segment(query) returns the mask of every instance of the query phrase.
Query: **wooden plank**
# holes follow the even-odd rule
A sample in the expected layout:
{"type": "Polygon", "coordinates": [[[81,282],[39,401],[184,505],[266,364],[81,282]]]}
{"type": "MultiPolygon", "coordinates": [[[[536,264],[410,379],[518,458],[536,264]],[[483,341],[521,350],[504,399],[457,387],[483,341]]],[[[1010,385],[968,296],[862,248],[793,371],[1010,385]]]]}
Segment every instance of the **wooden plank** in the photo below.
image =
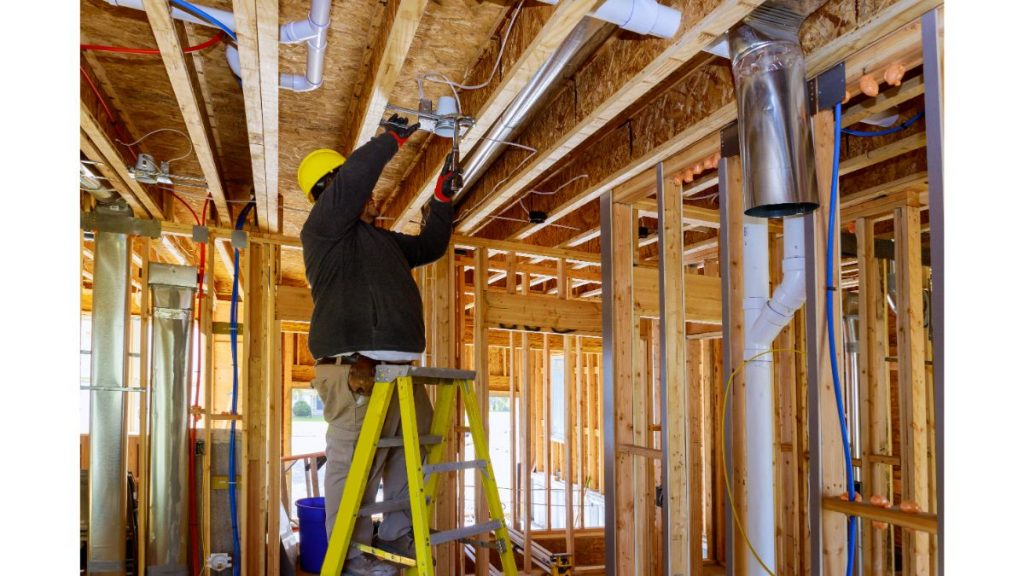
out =
{"type": "Polygon", "coordinates": [[[665,520],[664,528],[668,535],[665,548],[665,568],[667,574],[694,573],[692,542],[700,542],[699,533],[692,530],[692,512],[689,475],[692,465],[689,459],[688,441],[689,411],[687,375],[686,310],[687,293],[684,257],[683,208],[681,195],[677,193],[669,177],[664,184],[665,195],[659,220],[660,252],[659,272],[660,287],[665,293],[659,304],[660,325],[663,341],[661,347],[664,352],[661,377],[664,381],[662,385],[665,395],[661,438],[664,463],[662,478],[667,507],[663,513],[665,520]]]}
{"type": "Polygon", "coordinates": [[[902,177],[896,180],[849,194],[843,195],[840,200],[840,206],[845,217],[850,209],[856,205],[882,198],[889,194],[916,187],[924,187],[927,183],[927,172],[919,172],[902,177]]]}
{"type": "MultiPolygon", "coordinates": [[[[513,176],[494,194],[466,213],[466,217],[458,227],[460,233],[474,232],[493,213],[510,200],[520,195],[527,186],[560,160],[568,155],[591,136],[603,128],[622,112],[649,93],[651,89],[699,54],[701,50],[752,11],[759,4],[737,0],[722,0],[715,9],[677,38],[639,72],[628,80],[612,95],[593,111],[581,122],[567,131],[561,138],[546,150],[539,151],[525,168],[513,176]]],[[[653,166],[652,162],[640,170],[653,166]]]]}
{"type": "MultiPolygon", "coordinates": [[[[694,274],[684,274],[685,292],[685,317],[687,322],[709,324],[722,324],[721,282],[719,278],[694,274]]],[[[635,305],[638,314],[644,317],[659,317],[660,313],[657,269],[638,267],[635,270],[635,305]]]]}
{"type": "Polygon", "coordinates": [[[379,34],[371,48],[374,55],[355,111],[356,124],[347,148],[350,152],[370,140],[377,130],[390,95],[398,79],[408,55],[414,36],[428,4],[427,0],[401,0],[387,3],[384,9],[383,21],[379,34]]]}
{"type": "MultiPolygon", "coordinates": [[[[636,363],[634,344],[636,337],[634,333],[633,296],[634,279],[633,250],[615,249],[611,257],[613,284],[611,291],[613,332],[610,345],[612,349],[614,384],[609,398],[612,415],[614,444],[618,445],[634,438],[633,404],[634,398],[634,367],[636,363]]],[[[614,506],[614,525],[606,528],[613,530],[615,541],[615,557],[605,560],[614,567],[615,573],[624,575],[636,573],[636,549],[635,502],[636,492],[634,468],[635,458],[627,453],[615,451],[614,479],[615,497],[613,502],[605,504],[614,506]]],[[[627,243],[635,236],[636,223],[629,205],[612,202],[612,242],[627,243]]]]}
{"type": "MultiPolygon", "coordinates": [[[[530,379],[532,372],[530,360],[530,348],[527,333],[522,332],[520,349],[521,357],[520,383],[522,395],[519,426],[522,434],[520,465],[520,489],[522,493],[523,510],[521,514],[523,519],[523,532],[525,544],[525,549],[530,550],[533,512],[532,485],[533,458],[532,407],[532,397],[530,379]]],[[[523,568],[525,573],[529,574],[531,570],[532,559],[530,554],[524,554],[523,568]]]]}
{"type": "Polygon", "coordinates": [[[167,0],[143,0],[147,15],[185,123],[204,177],[215,207],[217,219],[222,225],[230,225],[231,213],[228,207],[217,167],[215,155],[211,144],[205,117],[201,113],[199,102],[188,71],[180,40],[170,15],[170,7],[167,0]]]}
{"type": "MultiPolygon", "coordinates": [[[[716,132],[712,132],[685,149],[665,160],[663,170],[667,177],[666,190],[675,190],[679,188],[672,177],[690,166],[711,156],[720,150],[720,135],[716,132]]],[[[615,190],[614,195],[615,200],[619,202],[632,203],[647,197],[654,193],[657,185],[656,170],[652,168],[641,173],[615,190]]]]}
{"type": "Polygon", "coordinates": [[[570,555],[575,555],[575,535],[573,497],[574,444],[573,440],[575,425],[574,395],[575,368],[574,341],[579,338],[572,336],[563,336],[564,365],[563,372],[563,391],[564,399],[563,406],[564,438],[565,444],[563,469],[561,475],[564,487],[566,550],[570,555]]]}
{"type": "Polygon", "coordinates": [[[104,163],[99,168],[101,173],[108,179],[129,203],[137,217],[143,217],[148,213],[150,217],[162,219],[165,217],[163,211],[147,192],[129,173],[120,154],[114,144],[84,103],[80,101],[80,145],[88,157],[94,161],[104,163]],[[126,190],[116,187],[119,182],[126,190]]]}
{"type": "Polygon", "coordinates": [[[929,534],[936,534],[938,525],[937,517],[934,513],[920,512],[907,512],[894,508],[874,506],[861,502],[850,502],[845,498],[826,498],[823,502],[824,509],[848,515],[855,515],[865,520],[880,521],[904,528],[906,532],[916,536],[921,535],[926,541],[929,534]]]}
{"type": "Polygon", "coordinates": [[[917,76],[908,80],[904,80],[900,86],[892,87],[873,98],[869,98],[843,111],[843,126],[849,126],[873,115],[891,109],[924,93],[924,84],[922,76],[917,76]]]}
{"type": "MultiPolygon", "coordinates": [[[[858,294],[859,331],[858,369],[862,392],[861,428],[862,457],[869,461],[862,475],[862,493],[865,500],[880,496],[892,502],[891,470],[873,456],[868,459],[868,455],[891,453],[889,371],[884,361],[888,346],[888,337],[885,277],[880,271],[881,262],[875,258],[875,237],[873,224],[865,220],[857,220],[856,227],[858,247],[858,272],[860,279],[858,294]]],[[[863,540],[865,573],[874,576],[886,575],[890,553],[889,530],[877,528],[866,522],[861,524],[867,535],[863,540]]]]}
{"type": "MultiPolygon", "coordinates": [[[[915,207],[897,208],[895,217],[897,310],[896,319],[900,413],[901,499],[903,503],[914,502],[926,513],[929,509],[929,491],[930,477],[928,461],[927,397],[925,363],[925,339],[923,309],[923,268],[921,262],[921,238],[920,209],[915,207]]],[[[912,533],[905,530],[903,534],[903,565],[905,574],[925,575],[929,573],[930,559],[928,534],[920,531],[912,533]]]]}
{"type": "Polygon", "coordinates": [[[875,165],[879,163],[926,146],[926,134],[922,131],[894,142],[871,150],[861,155],[846,160],[841,163],[839,172],[841,176],[875,165]]]}
{"type": "MultiPolygon", "coordinates": [[[[460,145],[462,153],[467,156],[475,146],[487,133],[512,101],[547,60],[554,53],[577,24],[598,4],[598,0],[579,0],[572,2],[563,2],[559,4],[518,60],[511,66],[503,70],[501,82],[480,109],[475,111],[476,123],[466,134],[460,145]]],[[[419,216],[421,207],[432,197],[435,182],[443,166],[443,161],[437,164],[424,180],[413,198],[405,204],[394,223],[393,229],[400,230],[419,216]]]]}
{"type": "Polygon", "coordinates": [[[517,242],[453,235],[452,242],[457,248],[488,248],[493,252],[515,253],[521,256],[530,256],[556,260],[563,259],[572,262],[580,262],[600,264],[600,255],[588,252],[558,248],[554,248],[517,242]]]}
{"type": "MultiPolygon", "coordinates": [[[[290,401],[285,403],[282,360],[282,336],[280,320],[275,318],[276,300],[276,291],[268,288],[264,314],[266,318],[266,379],[267,393],[265,398],[266,428],[266,456],[265,465],[266,499],[265,508],[267,527],[266,568],[268,576],[278,576],[280,572],[280,504],[278,500],[282,485],[279,470],[282,452],[282,412],[290,412],[290,401]]],[[[265,278],[275,285],[280,281],[280,246],[267,246],[265,261],[267,268],[265,278]]]]}
{"type": "MultiPolygon", "coordinates": [[[[728,269],[728,302],[723,302],[723,306],[728,306],[729,314],[728,324],[723,320],[723,339],[728,339],[730,345],[728,358],[723,357],[730,371],[736,371],[744,362],[743,341],[743,226],[742,167],[738,156],[724,158],[720,168],[720,173],[727,183],[723,192],[728,194],[726,214],[721,215],[730,232],[725,241],[728,252],[728,259],[722,254],[719,259],[728,269]]],[[[739,370],[733,378],[732,388],[727,398],[724,394],[725,384],[732,374],[723,373],[723,391],[722,402],[731,405],[731,470],[724,470],[723,484],[730,481],[735,509],[739,518],[747,518],[748,494],[743,480],[746,476],[745,405],[745,380],[743,372],[739,370]]],[[[736,527],[735,521],[731,521],[733,570],[735,574],[747,574],[750,568],[743,545],[743,536],[736,527]]],[[[722,437],[723,447],[727,439],[722,437]]],[[[729,505],[723,502],[723,509],[729,505]]],[[[729,511],[729,518],[735,516],[729,511]]]]}
{"type": "Polygon", "coordinates": [[[920,206],[919,198],[922,192],[912,189],[905,189],[870,201],[858,204],[843,212],[842,222],[849,222],[864,218],[871,220],[891,218],[894,209],[904,206],[920,206]]]}
{"type": "MultiPolygon", "coordinates": [[[[477,271],[485,269],[489,252],[485,249],[478,249],[475,254],[476,270],[474,274],[474,300],[476,304],[474,311],[474,333],[473,344],[474,354],[473,367],[477,375],[476,387],[478,408],[485,431],[489,418],[488,360],[487,331],[486,322],[477,319],[483,319],[488,311],[488,304],[485,297],[485,284],[477,271]]],[[[475,517],[479,519],[488,517],[488,512],[484,488],[480,475],[476,475],[474,497],[475,517]]],[[[490,564],[489,547],[474,546],[474,556],[477,576],[488,576],[490,564]]]]}
{"type": "Polygon", "coordinates": [[[279,140],[278,117],[279,51],[279,3],[272,0],[234,0],[232,4],[234,9],[242,87],[253,176],[253,184],[257,207],[259,228],[265,231],[279,231],[281,227],[278,208],[278,170],[279,140]]]}
{"type": "MultiPolygon", "coordinates": [[[[814,229],[815,251],[821,265],[814,267],[819,277],[815,284],[819,291],[815,300],[819,309],[813,312],[818,323],[818,350],[823,354],[818,373],[819,397],[821,468],[821,494],[823,498],[844,496],[847,489],[843,451],[832,376],[828,354],[828,337],[825,318],[825,263],[827,233],[828,195],[832,172],[834,121],[831,109],[814,114],[812,122],[816,170],[819,190],[822,190],[822,207],[813,213],[812,220],[814,229]]],[[[847,548],[846,533],[846,517],[826,510],[822,515],[821,531],[822,567],[825,574],[836,575],[845,573],[847,548]]],[[[836,290],[834,301],[834,324],[839,331],[842,325],[841,291],[836,290]]],[[[837,351],[839,367],[844,366],[843,351],[840,347],[837,351]]],[[[834,261],[835,277],[839,279],[839,258],[834,261]]],[[[843,389],[843,370],[839,370],[839,388],[843,389]]],[[[838,247],[840,228],[835,229],[835,242],[838,247]]],[[[840,213],[837,206],[837,221],[840,213]]]]}

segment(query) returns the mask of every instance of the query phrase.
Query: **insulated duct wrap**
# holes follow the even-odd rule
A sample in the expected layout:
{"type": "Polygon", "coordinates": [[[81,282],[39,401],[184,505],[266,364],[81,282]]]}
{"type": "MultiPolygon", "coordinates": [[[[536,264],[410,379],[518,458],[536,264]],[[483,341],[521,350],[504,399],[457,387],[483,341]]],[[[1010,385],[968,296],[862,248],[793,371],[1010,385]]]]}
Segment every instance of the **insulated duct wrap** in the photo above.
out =
{"type": "Polygon", "coordinates": [[[148,530],[146,541],[147,572],[151,574],[188,576],[188,460],[190,456],[187,435],[190,370],[189,351],[190,347],[193,297],[197,284],[196,267],[150,264],[149,275],[153,303],[152,318],[152,347],[149,431],[150,439],[149,471],[148,530]]]}
{"type": "Polygon", "coordinates": [[[801,22],[823,2],[787,2],[778,0],[764,4],[729,32],[729,45],[737,97],[739,138],[744,180],[745,214],[757,217],[778,217],[808,213],[819,206],[808,111],[804,59],[797,35],[801,22]]]}
{"type": "MultiPolygon", "coordinates": [[[[89,426],[89,504],[87,570],[89,574],[125,574],[127,506],[126,413],[125,391],[128,362],[126,345],[129,302],[129,243],[127,234],[97,230],[95,234],[95,256],[93,294],[90,409],[89,426]]],[[[131,210],[123,200],[111,204],[97,206],[97,212],[116,217],[131,218],[131,210]]]]}

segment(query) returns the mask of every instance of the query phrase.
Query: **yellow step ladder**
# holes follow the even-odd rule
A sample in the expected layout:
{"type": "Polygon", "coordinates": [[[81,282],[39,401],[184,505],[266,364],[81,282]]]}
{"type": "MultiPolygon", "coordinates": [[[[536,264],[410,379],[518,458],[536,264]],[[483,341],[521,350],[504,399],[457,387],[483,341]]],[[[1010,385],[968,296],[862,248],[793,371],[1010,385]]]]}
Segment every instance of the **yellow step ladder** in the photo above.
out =
{"type": "Polygon", "coordinates": [[[339,576],[348,550],[357,518],[390,509],[404,508],[405,503],[375,503],[361,509],[360,505],[374,457],[379,446],[394,445],[391,439],[381,441],[380,437],[388,407],[397,387],[409,490],[409,503],[416,554],[416,559],[403,557],[360,543],[353,544],[356,548],[380,558],[406,566],[405,576],[434,576],[432,546],[452,541],[463,541],[484,534],[493,534],[504,574],[515,576],[517,572],[512,546],[503,514],[488,450],[487,439],[473,387],[476,372],[470,371],[382,364],[377,367],[375,381],[328,547],[321,570],[322,575],[339,576]],[[442,532],[431,532],[429,522],[438,491],[440,474],[463,471],[476,468],[483,486],[491,520],[442,532]],[[457,393],[461,393],[475,449],[475,460],[441,463],[448,431],[452,428],[457,393]],[[419,436],[413,393],[413,383],[438,386],[434,407],[434,413],[429,436],[419,436]],[[428,446],[425,461],[421,454],[421,443],[428,446]]]}

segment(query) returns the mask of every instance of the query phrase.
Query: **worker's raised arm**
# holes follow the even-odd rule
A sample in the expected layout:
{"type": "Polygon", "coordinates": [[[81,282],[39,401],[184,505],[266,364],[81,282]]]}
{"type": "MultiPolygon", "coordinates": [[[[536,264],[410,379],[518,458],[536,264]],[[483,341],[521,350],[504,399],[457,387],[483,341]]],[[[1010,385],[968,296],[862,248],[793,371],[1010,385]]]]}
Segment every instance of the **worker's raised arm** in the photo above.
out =
{"type": "Polygon", "coordinates": [[[429,213],[419,235],[413,236],[397,233],[392,233],[411,267],[415,267],[431,263],[443,256],[451,239],[453,214],[454,210],[451,200],[455,190],[461,188],[461,169],[453,168],[450,153],[435,186],[434,198],[430,204],[429,213]]]}
{"type": "Polygon", "coordinates": [[[331,181],[315,203],[307,220],[307,226],[324,236],[336,236],[344,234],[354,226],[359,219],[367,202],[370,198],[384,168],[398,150],[401,144],[418,128],[418,124],[411,126],[401,125],[387,126],[386,131],[355,150],[351,155],[338,169],[338,173],[331,181]]]}
{"type": "Polygon", "coordinates": [[[442,257],[446,252],[452,233],[453,208],[450,202],[443,202],[435,199],[430,202],[429,215],[419,235],[415,236],[391,232],[409,264],[413,268],[431,263],[442,257]]]}

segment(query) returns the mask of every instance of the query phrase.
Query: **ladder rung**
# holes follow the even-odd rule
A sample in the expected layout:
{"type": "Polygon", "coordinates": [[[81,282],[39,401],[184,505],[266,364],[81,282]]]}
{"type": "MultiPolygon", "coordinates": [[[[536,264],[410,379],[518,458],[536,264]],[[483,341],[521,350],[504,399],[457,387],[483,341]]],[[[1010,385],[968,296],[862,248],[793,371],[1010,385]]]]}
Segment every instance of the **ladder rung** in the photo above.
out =
{"type": "Polygon", "coordinates": [[[495,531],[501,527],[501,523],[495,519],[486,523],[473,525],[442,532],[431,534],[430,539],[430,545],[433,546],[482,534],[495,531]]]}
{"type": "Polygon", "coordinates": [[[436,473],[443,473],[468,470],[473,468],[486,469],[486,460],[480,459],[475,460],[448,462],[431,465],[423,465],[423,471],[425,475],[436,473]]]}
{"type": "MultiPolygon", "coordinates": [[[[399,436],[393,437],[381,437],[378,443],[378,448],[404,447],[404,442],[403,437],[399,436]]],[[[435,445],[441,443],[441,436],[437,435],[421,435],[419,438],[419,442],[421,446],[430,445],[435,445]]]]}
{"type": "MultiPolygon", "coordinates": [[[[402,510],[406,510],[410,509],[410,504],[409,500],[390,500],[388,501],[375,502],[360,508],[358,515],[361,517],[371,516],[375,514],[382,514],[402,510]]],[[[431,500],[427,496],[426,501],[428,506],[431,500]]]]}
{"type": "Polygon", "coordinates": [[[459,380],[475,380],[475,371],[470,371],[444,368],[422,367],[416,367],[405,365],[397,365],[381,364],[375,368],[375,382],[390,382],[400,377],[410,376],[416,379],[426,379],[423,384],[449,384],[459,380]],[[447,382],[437,382],[439,379],[447,382]]]}

